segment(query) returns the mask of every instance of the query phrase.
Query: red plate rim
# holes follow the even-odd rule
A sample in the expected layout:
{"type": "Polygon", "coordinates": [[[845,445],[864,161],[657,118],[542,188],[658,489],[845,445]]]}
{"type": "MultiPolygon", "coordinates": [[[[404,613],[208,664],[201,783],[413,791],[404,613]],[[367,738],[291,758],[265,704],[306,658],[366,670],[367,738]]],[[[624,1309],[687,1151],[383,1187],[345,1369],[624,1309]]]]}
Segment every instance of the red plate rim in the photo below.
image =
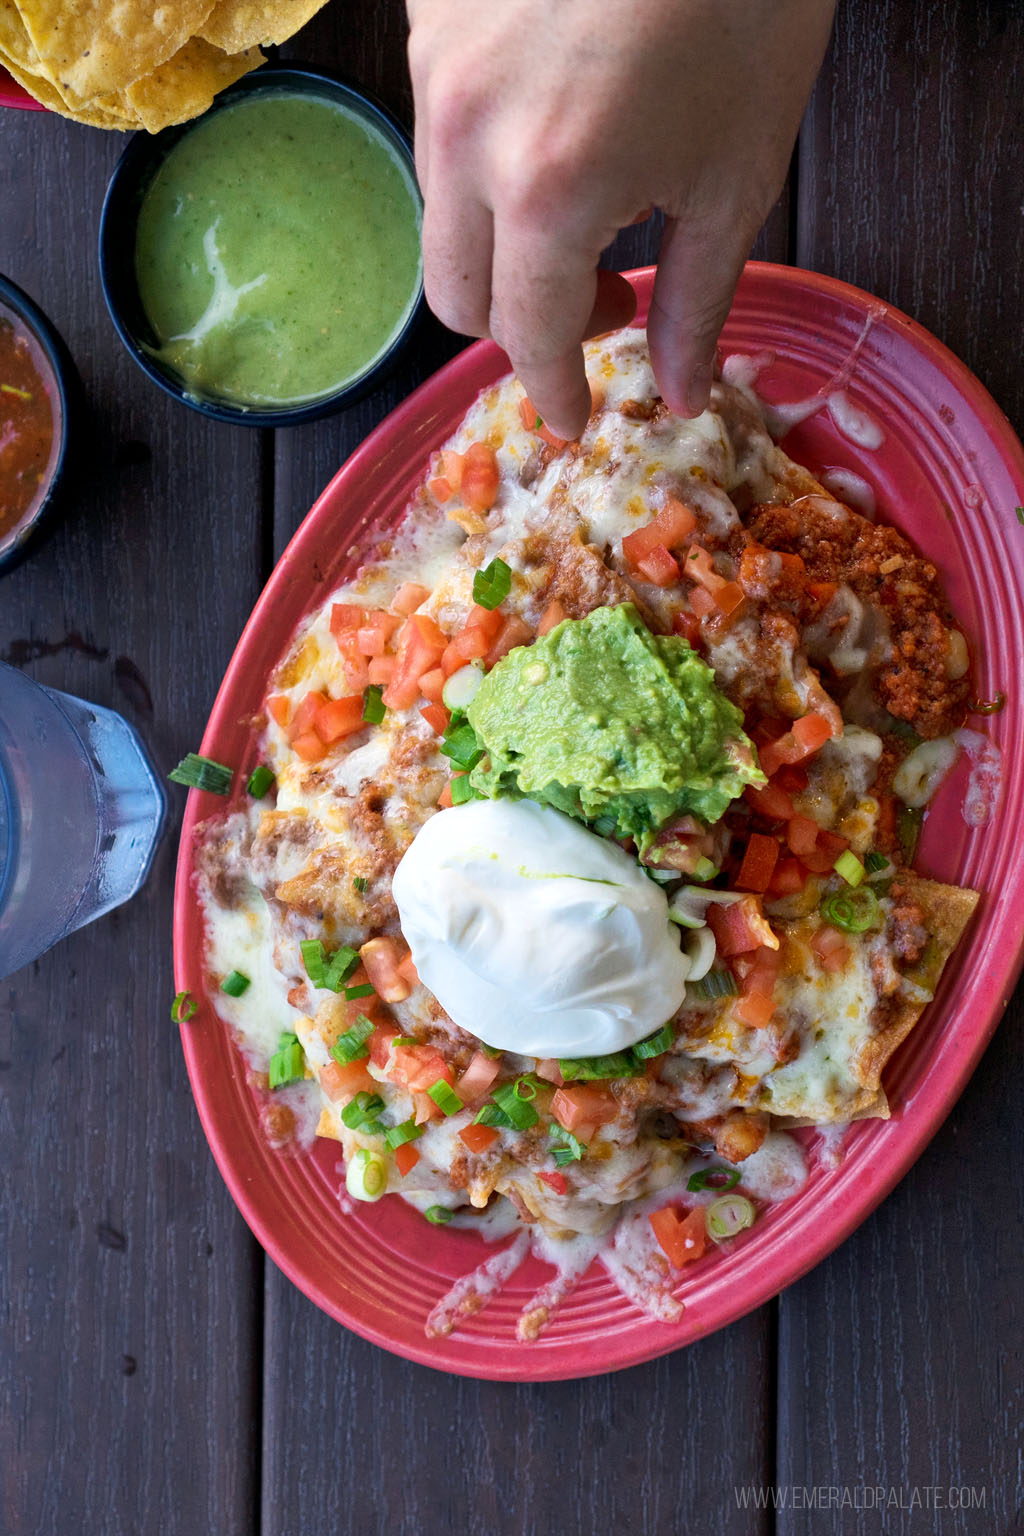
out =
{"type": "Polygon", "coordinates": [[[47,111],[44,105],[36,100],[19,82],[15,81],[6,69],[0,66],[0,107],[18,110],[32,110],[47,111]]]}
{"type": "MultiPolygon", "coordinates": [[[[957,871],[937,870],[938,878],[987,881],[981,919],[965,934],[955,976],[945,975],[935,1001],[886,1072],[894,1101],[893,1119],[858,1123],[848,1133],[846,1158],[838,1170],[814,1169],[805,1191],[771,1212],[735,1251],[711,1266],[684,1271],[676,1290],[688,1308],[681,1323],[669,1326],[645,1319],[624,1302],[591,1333],[559,1338],[559,1315],[541,1340],[528,1346],[489,1330],[498,1302],[449,1338],[428,1339],[396,1302],[390,1309],[374,1301],[353,1259],[347,1273],[340,1243],[358,1237],[373,1268],[375,1248],[401,1216],[380,1213],[392,1200],[338,1222],[338,1248],[314,1230],[323,1198],[310,1159],[281,1158],[263,1142],[240,1058],[208,1005],[201,955],[202,919],[192,888],[194,839],[199,822],[219,809],[215,797],[190,793],[182,830],[174,892],[175,986],[200,998],[200,1012],[181,1029],[187,1066],[201,1120],[221,1173],[252,1231],[282,1271],[319,1307],[363,1337],[413,1361],[466,1376],[513,1380],[571,1379],[643,1363],[738,1319],[793,1283],[842,1242],[906,1173],[951,1110],[991,1037],[1024,961],[1018,914],[1024,897],[1024,866],[997,827],[1020,825],[1024,812],[1024,762],[1015,762],[988,835],[959,832],[955,850],[933,849],[933,862],[956,860],[957,871]]],[[[850,391],[878,414],[899,399],[927,451],[933,496],[925,511],[933,529],[938,506],[993,584],[981,609],[971,603],[988,685],[996,686],[999,657],[1024,654],[1024,529],[1016,544],[1014,506],[1024,502],[1024,452],[1005,416],[982,385],[944,345],[904,313],[835,278],[775,264],[748,263],[723,340],[743,328],[743,351],[757,351],[790,311],[811,350],[801,365],[827,378],[843,348],[848,352],[868,315],[875,319],[850,391]],[[825,322],[835,312],[834,336],[825,322]]],[[[492,343],[479,341],[425,382],[372,432],[336,474],[290,542],[252,612],[218,692],[200,750],[229,763],[246,749],[242,717],[260,707],[263,681],[300,618],[340,582],[334,567],[326,581],[317,564],[324,530],[347,501],[346,545],[385,509],[397,516],[411,487],[409,466],[444,441],[478,389],[507,371],[506,357],[492,343]]],[[[1024,712],[1016,694],[985,729],[1005,746],[1020,738],[1024,712]]],[[[473,1238],[432,1228],[416,1246],[456,1243],[470,1269],[485,1256],[473,1238]]],[[[655,269],[628,273],[645,314],[655,269]]],[[[923,541],[954,587],[963,576],[923,541]]]]}

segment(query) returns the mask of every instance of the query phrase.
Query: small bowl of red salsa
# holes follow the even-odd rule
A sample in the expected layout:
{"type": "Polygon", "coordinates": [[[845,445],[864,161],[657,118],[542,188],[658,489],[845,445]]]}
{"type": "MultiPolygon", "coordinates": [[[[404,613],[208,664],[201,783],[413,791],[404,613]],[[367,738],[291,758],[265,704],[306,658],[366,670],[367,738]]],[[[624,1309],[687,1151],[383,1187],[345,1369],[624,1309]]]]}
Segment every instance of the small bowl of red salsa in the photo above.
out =
{"type": "Polygon", "coordinates": [[[74,367],[60,336],[26,293],[0,275],[0,572],[9,568],[23,557],[29,539],[42,527],[54,509],[68,457],[74,367]]]}

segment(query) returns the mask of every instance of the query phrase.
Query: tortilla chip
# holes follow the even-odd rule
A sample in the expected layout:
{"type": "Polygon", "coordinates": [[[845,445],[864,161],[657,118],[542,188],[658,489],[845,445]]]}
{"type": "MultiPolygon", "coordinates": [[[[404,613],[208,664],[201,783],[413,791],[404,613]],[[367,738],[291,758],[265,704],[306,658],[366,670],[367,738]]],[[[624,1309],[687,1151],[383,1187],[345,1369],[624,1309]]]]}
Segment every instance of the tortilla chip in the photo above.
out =
{"type": "Polygon", "coordinates": [[[198,36],[227,53],[238,53],[256,45],[284,43],[325,4],[327,0],[218,0],[210,14],[198,29],[198,36]]]}
{"type": "Polygon", "coordinates": [[[187,42],[170,60],[126,89],[125,99],[129,107],[136,112],[143,126],[152,133],[193,118],[208,109],[217,93],[266,61],[257,47],[235,55],[228,55],[197,36],[187,42]]]}
{"type": "Polygon", "coordinates": [[[197,31],[212,10],[214,0],[180,0],[154,5],[138,0],[19,0],[19,8],[30,38],[41,62],[40,73],[86,100],[121,91],[174,56],[197,31]]]}
{"type": "Polygon", "coordinates": [[[39,68],[38,57],[29,37],[20,13],[12,0],[0,0],[0,59],[12,61],[20,70],[35,73],[39,68]]]}
{"type": "Polygon", "coordinates": [[[129,115],[118,106],[116,98],[98,98],[97,102],[72,107],[50,81],[41,75],[21,69],[4,56],[4,66],[13,79],[50,111],[85,125],[123,131],[137,129],[140,125],[138,118],[129,115]],[[113,101],[113,108],[109,111],[104,104],[113,101]]]}

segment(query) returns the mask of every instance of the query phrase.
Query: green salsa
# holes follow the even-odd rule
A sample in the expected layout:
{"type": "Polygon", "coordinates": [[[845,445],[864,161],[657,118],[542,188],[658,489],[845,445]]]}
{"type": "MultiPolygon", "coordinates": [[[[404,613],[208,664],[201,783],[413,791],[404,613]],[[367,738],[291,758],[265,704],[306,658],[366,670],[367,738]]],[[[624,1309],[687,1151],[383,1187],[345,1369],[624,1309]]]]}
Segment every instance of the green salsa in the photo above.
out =
{"type": "Polygon", "coordinates": [[[156,338],[150,354],[179,375],[190,393],[264,407],[290,406],[324,397],[364,374],[398,334],[415,304],[421,280],[420,199],[411,174],[382,133],[340,105],[303,94],[257,93],[200,121],[171,150],[145,193],[138,220],[135,259],[140,298],[156,338]]]}
{"type": "Polygon", "coordinates": [[[590,823],[608,819],[608,831],[637,840],[642,852],[669,820],[687,812],[713,824],[748,784],[764,784],[741,713],[716,687],[713,672],[680,636],[652,634],[632,604],[596,609],[582,620],[566,620],[529,646],[514,649],[485,676],[468,708],[468,718],[486,755],[472,770],[469,782],[483,796],[530,797],[590,823]]]}

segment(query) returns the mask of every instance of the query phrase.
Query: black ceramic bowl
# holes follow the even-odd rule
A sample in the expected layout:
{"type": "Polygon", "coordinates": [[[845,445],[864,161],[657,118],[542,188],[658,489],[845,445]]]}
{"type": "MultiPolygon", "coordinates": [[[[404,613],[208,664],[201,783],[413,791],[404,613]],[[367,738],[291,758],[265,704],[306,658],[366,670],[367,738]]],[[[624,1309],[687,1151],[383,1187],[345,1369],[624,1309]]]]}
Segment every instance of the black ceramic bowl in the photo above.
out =
{"type": "MultiPolygon", "coordinates": [[[[80,388],[76,369],[67,347],[53,325],[28,295],[12,282],[0,275],[0,321],[9,320],[27,337],[34,352],[33,360],[50,396],[53,418],[53,444],[39,491],[16,525],[6,532],[0,532],[0,573],[10,569],[24,559],[32,541],[52,523],[61,503],[81,410],[80,388]]],[[[3,417],[0,411],[0,438],[3,434],[3,417]]]]}
{"type": "Polygon", "coordinates": [[[153,353],[160,343],[141,301],[135,267],[136,232],[140,209],[150,184],[169,152],[199,124],[256,93],[299,95],[342,106],[382,136],[408,170],[415,188],[415,171],[410,140],[400,124],[381,105],[340,78],[306,66],[272,66],[249,74],[217,96],[213,106],[200,118],[154,135],[141,132],[132,137],[111,178],[102,210],[99,241],[100,274],[105,300],[120,338],[141,369],[168,394],[202,414],[223,421],[258,427],[279,427],[304,423],[341,409],[367,394],[394,367],[424,308],[422,272],[401,327],[392,336],[384,352],[331,393],[279,407],[239,402],[224,394],[200,393],[153,353]]]}

